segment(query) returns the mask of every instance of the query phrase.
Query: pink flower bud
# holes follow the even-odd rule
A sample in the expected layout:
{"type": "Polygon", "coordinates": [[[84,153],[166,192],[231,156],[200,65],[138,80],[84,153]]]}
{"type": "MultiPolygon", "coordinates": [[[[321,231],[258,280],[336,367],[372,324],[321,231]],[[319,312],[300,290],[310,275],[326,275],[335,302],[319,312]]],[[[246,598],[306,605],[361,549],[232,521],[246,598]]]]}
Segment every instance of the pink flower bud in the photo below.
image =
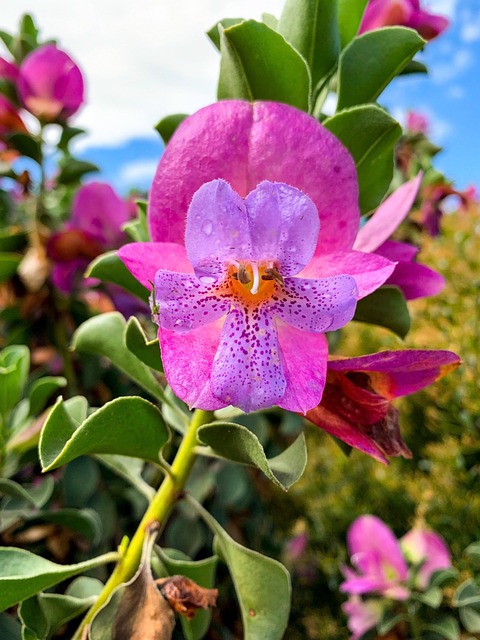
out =
{"type": "Polygon", "coordinates": [[[47,44],[35,50],[26,57],[20,68],[18,87],[20,98],[25,108],[38,118],[47,122],[64,121],[75,113],[84,101],[84,82],[79,68],[69,56],[52,44],[47,44]]]}

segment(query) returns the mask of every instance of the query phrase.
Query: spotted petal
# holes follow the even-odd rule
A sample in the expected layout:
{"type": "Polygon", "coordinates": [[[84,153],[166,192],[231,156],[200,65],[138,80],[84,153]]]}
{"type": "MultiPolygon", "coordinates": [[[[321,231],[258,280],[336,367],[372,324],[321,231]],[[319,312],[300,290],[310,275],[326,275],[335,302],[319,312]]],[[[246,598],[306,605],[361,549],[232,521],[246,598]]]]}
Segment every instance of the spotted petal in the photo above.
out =
{"type": "Polygon", "coordinates": [[[280,358],[277,333],[273,318],[260,308],[255,309],[248,314],[239,309],[234,308],[227,317],[223,327],[219,346],[214,363],[211,380],[213,394],[227,404],[231,404],[248,412],[278,404],[285,392],[286,383],[280,358]]]}
{"type": "Polygon", "coordinates": [[[355,311],[358,291],[354,279],[349,276],[341,275],[323,279],[311,280],[300,278],[285,278],[283,291],[272,307],[274,315],[289,324],[304,331],[319,332],[331,331],[341,328],[352,319],[355,311]]]}
{"type": "Polygon", "coordinates": [[[231,302],[217,290],[202,284],[195,275],[185,274],[159,270],[155,276],[155,304],[158,308],[158,322],[161,327],[179,333],[186,333],[198,327],[215,321],[227,314],[231,302]]]}

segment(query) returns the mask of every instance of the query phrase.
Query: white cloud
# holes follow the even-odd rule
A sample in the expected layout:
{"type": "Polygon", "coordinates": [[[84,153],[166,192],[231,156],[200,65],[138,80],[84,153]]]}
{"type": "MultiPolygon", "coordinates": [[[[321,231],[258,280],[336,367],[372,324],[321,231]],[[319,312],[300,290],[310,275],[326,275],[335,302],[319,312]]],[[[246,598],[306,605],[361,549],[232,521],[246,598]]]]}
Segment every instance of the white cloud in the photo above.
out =
{"type": "Polygon", "coordinates": [[[204,33],[217,21],[225,17],[253,17],[260,20],[262,10],[279,16],[284,0],[262,0],[261,8],[256,0],[140,0],[127,3],[113,0],[20,0],[2,5],[0,28],[11,30],[15,28],[22,13],[29,11],[35,16],[45,38],[58,37],[61,44],[79,63],[87,79],[88,103],[75,119],[75,124],[88,129],[91,134],[86,142],[90,144],[115,144],[131,137],[149,135],[160,118],[170,113],[182,112],[190,113],[214,101],[218,74],[219,57],[204,33]]]}
{"type": "MultiPolygon", "coordinates": [[[[413,110],[417,113],[424,115],[428,119],[429,127],[428,136],[435,142],[439,144],[444,144],[447,139],[453,134],[453,127],[451,123],[437,115],[430,106],[423,104],[415,105],[413,110]]],[[[404,126],[405,126],[408,112],[412,109],[397,106],[392,109],[392,116],[404,126]]]]}
{"type": "Polygon", "coordinates": [[[474,59],[471,51],[464,49],[458,49],[451,57],[448,62],[434,65],[431,69],[431,78],[437,83],[442,84],[454,79],[473,63],[474,59]]]}
{"type": "Polygon", "coordinates": [[[151,182],[155,173],[158,164],[158,160],[147,160],[141,159],[125,164],[121,169],[117,181],[121,183],[126,187],[136,186],[141,183],[151,182]]]}
{"type": "Polygon", "coordinates": [[[458,0],[431,0],[427,3],[423,3],[430,12],[437,14],[443,15],[452,19],[455,15],[458,4],[458,0]]]}
{"type": "Polygon", "coordinates": [[[461,38],[463,42],[468,43],[476,41],[480,39],[480,15],[475,19],[470,22],[466,22],[462,25],[461,34],[461,38]]]}

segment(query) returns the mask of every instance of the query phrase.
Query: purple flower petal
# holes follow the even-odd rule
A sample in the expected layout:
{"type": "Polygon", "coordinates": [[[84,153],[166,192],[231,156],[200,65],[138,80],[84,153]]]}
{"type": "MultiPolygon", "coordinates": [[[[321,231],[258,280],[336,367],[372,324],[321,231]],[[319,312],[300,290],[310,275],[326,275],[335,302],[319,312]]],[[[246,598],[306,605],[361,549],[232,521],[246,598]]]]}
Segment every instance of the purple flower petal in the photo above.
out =
{"type": "Polygon", "coordinates": [[[277,324],[281,356],[286,383],[285,393],[281,400],[277,402],[278,406],[290,411],[301,413],[305,413],[319,404],[325,385],[328,344],[324,334],[311,333],[299,330],[280,321],[277,324]]]}
{"type": "Polygon", "coordinates": [[[219,321],[199,327],[185,334],[180,334],[164,329],[159,329],[159,338],[165,375],[174,393],[192,408],[196,407],[205,410],[214,410],[224,407],[228,404],[212,394],[210,380],[215,355],[218,347],[223,321],[219,321]]]}
{"type": "Polygon", "coordinates": [[[361,299],[381,286],[393,272],[396,264],[381,256],[355,251],[348,252],[338,252],[314,257],[307,267],[300,272],[301,277],[314,279],[337,275],[346,274],[353,276],[358,288],[358,298],[361,299]]]}
{"type": "Polygon", "coordinates": [[[355,250],[361,251],[369,253],[374,251],[384,242],[389,239],[392,234],[408,214],[414,202],[423,177],[423,173],[419,173],[417,177],[404,184],[400,187],[379,206],[377,210],[367,222],[360,230],[353,246],[355,250]]]}
{"type": "Polygon", "coordinates": [[[261,261],[268,259],[277,263],[282,276],[295,275],[309,263],[313,256],[317,242],[320,224],[316,208],[312,201],[299,190],[286,184],[263,181],[245,198],[245,204],[247,208],[254,260],[261,261]]]}
{"type": "Polygon", "coordinates": [[[186,333],[200,326],[214,322],[228,313],[231,303],[229,298],[221,297],[217,291],[202,284],[195,275],[159,270],[155,276],[154,302],[158,307],[158,322],[161,327],[177,333],[186,333]]]}
{"type": "Polygon", "coordinates": [[[375,253],[384,257],[394,262],[409,262],[413,261],[419,250],[418,248],[408,243],[389,240],[387,240],[376,249],[375,253]]]}
{"type": "Polygon", "coordinates": [[[382,617],[383,611],[382,603],[377,600],[362,600],[357,597],[351,597],[348,601],[343,604],[342,608],[344,612],[348,617],[348,628],[353,634],[351,640],[359,640],[369,630],[374,628],[380,621],[382,617]]]}
{"type": "Polygon", "coordinates": [[[355,280],[351,277],[342,275],[316,280],[309,280],[301,278],[285,278],[283,291],[278,296],[279,300],[272,305],[271,309],[274,315],[290,325],[304,331],[317,332],[333,331],[342,327],[352,319],[355,311],[357,290],[355,280]]]}
{"type": "Polygon", "coordinates": [[[417,565],[423,564],[420,569],[416,574],[415,581],[416,586],[422,590],[427,588],[431,577],[434,572],[443,569],[447,569],[451,567],[451,559],[450,552],[445,542],[442,537],[432,531],[418,528],[414,528],[405,535],[400,541],[401,546],[409,561],[417,565]]]}
{"type": "Polygon", "coordinates": [[[407,300],[411,300],[423,297],[433,296],[442,291],[445,286],[445,280],[442,275],[426,266],[415,262],[400,262],[396,266],[394,271],[385,284],[390,284],[399,287],[407,300]]]}
{"type": "Polygon", "coordinates": [[[260,307],[250,311],[233,308],[225,320],[218,350],[215,359],[211,379],[212,393],[226,404],[231,404],[248,412],[278,404],[284,395],[286,383],[280,356],[277,332],[273,318],[260,307]]]}
{"type": "Polygon", "coordinates": [[[148,289],[151,289],[151,284],[154,280],[156,272],[160,269],[169,270],[186,273],[193,273],[192,265],[188,259],[185,247],[174,243],[162,243],[138,242],[125,245],[118,250],[117,254],[135,278],[148,289]]]}
{"type": "Polygon", "coordinates": [[[313,200],[319,215],[322,231],[316,251],[321,253],[327,247],[333,250],[350,248],[358,231],[359,221],[357,176],[353,159],[337,138],[312,117],[303,112],[284,104],[269,102],[220,101],[201,110],[185,120],[178,128],[168,145],[160,161],[150,194],[149,209],[149,222],[152,240],[183,242],[186,214],[194,193],[205,183],[218,178],[227,180],[236,192],[244,197],[264,180],[286,183],[299,189],[313,200]]]}
{"type": "Polygon", "coordinates": [[[335,371],[356,372],[375,372],[370,378],[370,383],[376,392],[386,398],[391,399],[415,392],[434,382],[458,366],[462,362],[454,352],[438,350],[407,350],[397,351],[387,351],[354,358],[348,358],[329,361],[329,368],[335,371]]]}

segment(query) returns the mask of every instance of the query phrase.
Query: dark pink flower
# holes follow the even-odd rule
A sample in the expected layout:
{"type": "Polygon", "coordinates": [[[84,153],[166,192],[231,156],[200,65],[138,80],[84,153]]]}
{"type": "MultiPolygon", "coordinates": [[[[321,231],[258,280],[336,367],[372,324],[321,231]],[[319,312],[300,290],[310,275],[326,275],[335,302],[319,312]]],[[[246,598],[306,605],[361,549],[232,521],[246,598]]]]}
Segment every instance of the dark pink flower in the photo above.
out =
{"type": "Polygon", "coordinates": [[[46,122],[65,121],[77,111],[84,102],[84,83],[80,69],[67,53],[59,49],[53,44],[47,44],[31,52],[24,60],[21,65],[18,80],[18,89],[20,98],[25,108],[38,118],[46,122]]]}
{"type": "Polygon", "coordinates": [[[446,351],[401,350],[403,351],[389,351],[353,358],[331,359],[328,363],[327,379],[321,403],[315,408],[307,412],[306,416],[309,420],[329,433],[380,461],[386,462],[386,456],[399,456],[410,457],[411,453],[401,437],[398,421],[398,412],[390,402],[395,398],[413,393],[438,380],[460,364],[460,360],[456,354],[446,351]]]}
{"type": "Polygon", "coordinates": [[[431,40],[440,34],[448,27],[449,23],[448,18],[430,13],[422,9],[420,5],[420,0],[369,0],[366,10],[363,17],[359,31],[360,34],[383,27],[396,25],[408,27],[416,30],[421,36],[427,40],[431,40]]]}
{"type": "Polygon", "coordinates": [[[429,128],[429,123],[428,118],[423,114],[418,112],[412,111],[407,112],[406,127],[407,131],[411,134],[418,134],[427,135],[429,128]]]}
{"type": "Polygon", "coordinates": [[[464,191],[460,191],[456,189],[451,185],[446,183],[435,183],[426,186],[422,189],[420,214],[422,227],[430,236],[435,237],[439,235],[441,231],[441,219],[444,214],[445,202],[452,199],[456,200],[459,211],[463,212],[468,211],[469,207],[473,205],[478,204],[479,200],[475,187],[470,187],[464,191]]]}
{"type": "Polygon", "coordinates": [[[415,573],[414,586],[422,591],[428,588],[429,583],[432,576],[436,571],[451,568],[451,558],[449,550],[443,538],[435,532],[420,528],[412,528],[400,541],[401,546],[405,555],[411,564],[419,568],[415,573]]]}
{"type": "Polygon", "coordinates": [[[354,244],[354,249],[367,252],[373,252],[397,263],[392,274],[385,283],[397,286],[401,289],[407,299],[412,299],[435,295],[441,291],[445,284],[444,278],[437,272],[415,261],[415,257],[418,252],[417,248],[407,243],[388,240],[407,215],[412,207],[422,179],[422,173],[400,187],[382,203],[374,214],[360,230],[354,244]]]}
{"type": "Polygon", "coordinates": [[[274,404],[303,413],[319,403],[324,388],[327,347],[322,332],[345,323],[350,315],[353,277],[361,298],[382,285],[395,266],[386,258],[351,250],[359,227],[358,190],[354,161],[342,144],[315,119],[292,107],[279,103],[222,101],[195,113],[182,123],[168,145],[158,167],[150,195],[149,224],[153,243],[138,243],[124,246],[118,254],[132,272],[147,288],[155,280],[154,300],[160,301],[158,315],[162,353],[167,378],[175,392],[191,406],[214,409],[232,402],[249,410],[274,404]],[[192,264],[196,275],[188,280],[198,294],[200,285],[217,288],[253,287],[264,275],[266,296],[259,307],[255,298],[255,319],[217,291],[202,291],[203,297],[213,296],[205,313],[210,323],[202,325],[187,298],[188,307],[171,313],[170,301],[184,291],[185,277],[175,280],[164,272],[192,273],[192,264]],[[319,286],[328,288],[336,282],[338,296],[328,289],[337,310],[325,321],[325,297],[321,303],[317,320],[303,309],[310,296],[321,296],[319,286]],[[237,353],[235,368],[227,362],[228,353],[237,353]],[[266,386],[267,372],[272,382],[266,386]],[[257,231],[249,237],[249,228],[257,231]],[[217,322],[226,315],[226,322],[217,322]]]}
{"type": "Polygon", "coordinates": [[[19,71],[17,65],[13,63],[8,61],[2,57],[0,57],[0,79],[3,79],[13,83],[16,83],[18,77],[19,71]]]}
{"type": "Polygon", "coordinates": [[[350,640],[360,640],[368,630],[375,628],[382,618],[383,609],[380,601],[373,599],[362,600],[359,596],[352,596],[341,606],[348,619],[348,628],[352,633],[350,640]]]}

